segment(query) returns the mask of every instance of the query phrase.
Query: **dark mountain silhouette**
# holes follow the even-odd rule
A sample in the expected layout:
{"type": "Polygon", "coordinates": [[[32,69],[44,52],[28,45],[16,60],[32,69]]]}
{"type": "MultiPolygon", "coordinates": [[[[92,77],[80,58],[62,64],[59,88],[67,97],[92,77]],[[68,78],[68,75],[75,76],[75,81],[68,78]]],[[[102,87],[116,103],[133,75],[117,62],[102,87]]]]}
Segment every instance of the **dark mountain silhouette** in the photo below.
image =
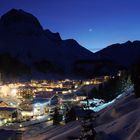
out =
{"type": "Polygon", "coordinates": [[[43,29],[37,18],[32,15],[22,10],[13,9],[0,17],[0,72],[7,77],[22,77],[24,76],[29,78],[39,78],[43,79],[50,78],[63,78],[67,77],[72,78],[83,77],[90,78],[96,75],[100,75],[113,73],[120,69],[124,68],[124,67],[128,68],[140,55],[140,41],[129,42],[122,44],[118,44],[112,45],[96,53],[95,54],[80,45],[73,39],[62,40],[59,33],[52,33],[49,29],[43,29]]]}
{"type": "Polygon", "coordinates": [[[126,68],[127,68],[131,67],[133,63],[135,63],[136,60],[140,58],[140,41],[133,41],[135,42],[128,41],[128,42],[121,44],[114,44],[107,47],[96,53],[95,52],[95,56],[99,58],[111,60],[112,62],[122,66],[126,68]]]}
{"type": "MultiPolygon", "coordinates": [[[[83,47],[76,42],[75,40],[71,39],[66,40],[62,40],[59,34],[60,33],[52,33],[52,32],[48,30],[44,30],[37,19],[32,15],[28,13],[21,10],[12,9],[0,18],[0,57],[6,54],[6,57],[14,59],[16,61],[17,59],[20,64],[19,65],[27,66],[26,67],[26,72],[28,71],[30,76],[37,76],[43,74],[47,74],[52,73],[66,75],[71,74],[72,70],[72,67],[76,60],[77,61],[83,59],[94,59],[94,57],[93,53],[83,47]]],[[[0,70],[4,73],[3,67],[4,66],[0,66],[0,70]]],[[[21,70],[16,71],[16,68],[14,73],[18,72],[20,74],[21,70]]],[[[11,67],[14,65],[10,65],[11,67]]],[[[10,70],[9,73],[10,75],[10,70]]]]}

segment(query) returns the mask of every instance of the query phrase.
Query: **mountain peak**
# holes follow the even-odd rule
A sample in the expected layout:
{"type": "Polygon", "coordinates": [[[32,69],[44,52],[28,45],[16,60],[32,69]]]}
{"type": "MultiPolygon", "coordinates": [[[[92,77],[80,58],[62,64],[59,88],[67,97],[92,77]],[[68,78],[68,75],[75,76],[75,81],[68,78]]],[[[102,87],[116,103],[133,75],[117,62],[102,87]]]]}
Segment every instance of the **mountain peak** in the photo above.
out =
{"type": "Polygon", "coordinates": [[[127,46],[132,46],[133,42],[132,43],[129,39],[128,41],[123,44],[127,46]]]}
{"type": "Polygon", "coordinates": [[[46,29],[45,32],[48,38],[55,41],[61,41],[62,40],[60,34],[58,32],[54,33],[52,32],[48,29],[46,29]]]}
{"type": "Polygon", "coordinates": [[[35,28],[42,29],[42,27],[36,17],[31,14],[24,11],[20,9],[19,10],[17,9],[11,9],[11,10],[7,12],[7,13],[2,16],[1,15],[0,21],[0,25],[4,26],[4,27],[9,29],[7,30],[11,29],[14,29],[15,25],[16,27],[17,28],[24,28],[24,29],[28,27],[29,30],[30,27],[35,28]],[[16,26],[18,25],[19,27],[16,26]]]}

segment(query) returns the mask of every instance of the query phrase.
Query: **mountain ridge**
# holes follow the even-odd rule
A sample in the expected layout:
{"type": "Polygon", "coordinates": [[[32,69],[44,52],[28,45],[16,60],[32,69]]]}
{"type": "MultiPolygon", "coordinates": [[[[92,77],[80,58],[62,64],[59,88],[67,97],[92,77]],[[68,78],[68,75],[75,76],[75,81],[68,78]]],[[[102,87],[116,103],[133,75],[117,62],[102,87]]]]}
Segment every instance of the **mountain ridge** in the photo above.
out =
{"type": "Polygon", "coordinates": [[[95,53],[92,52],[80,45],[76,40],[72,39],[63,40],[58,32],[53,33],[48,29],[43,29],[43,28],[37,18],[31,14],[24,11],[20,9],[21,10],[12,9],[5,14],[0,17],[0,60],[1,58],[0,65],[0,72],[4,74],[6,78],[9,75],[13,77],[14,75],[21,77],[24,75],[29,75],[26,77],[35,78],[39,77],[43,74],[42,79],[45,79],[51,75],[55,77],[55,75],[60,75],[57,77],[70,77],[91,78],[97,75],[106,75],[116,73],[119,69],[126,68],[130,67],[140,55],[140,41],[128,42],[121,44],[117,44],[111,45],[95,53]],[[15,68],[10,68],[14,70],[10,71],[7,65],[10,67],[15,67],[15,63],[17,65],[17,69],[15,68]],[[130,61],[127,60],[130,58],[130,61]]]}
{"type": "Polygon", "coordinates": [[[117,63],[121,65],[122,65],[127,68],[131,67],[133,63],[135,63],[136,60],[140,58],[140,41],[136,40],[137,41],[128,41],[124,43],[119,43],[113,44],[95,53],[96,57],[100,57],[104,59],[108,59],[114,61],[112,62],[117,63]]]}
{"type": "MultiPolygon", "coordinates": [[[[28,67],[31,75],[36,71],[41,70],[41,72],[46,73],[65,74],[67,75],[73,72],[71,67],[75,61],[83,59],[93,59],[94,57],[93,53],[80,45],[79,44],[78,42],[73,39],[63,40],[62,41],[61,37],[59,33],[52,33],[50,30],[46,29],[45,31],[41,25],[37,19],[37,18],[30,14],[21,10],[12,9],[1,17],[0,20],[0,54],[10,54],[8,58],[7,55],[5,59],[12,57],[18,60],[22,63],[28,67]],[[45,65],[45,68],[43,68],[43,65],[45,65]]],[[[2,68],[0,66],[0,72],[2,68]]]]}

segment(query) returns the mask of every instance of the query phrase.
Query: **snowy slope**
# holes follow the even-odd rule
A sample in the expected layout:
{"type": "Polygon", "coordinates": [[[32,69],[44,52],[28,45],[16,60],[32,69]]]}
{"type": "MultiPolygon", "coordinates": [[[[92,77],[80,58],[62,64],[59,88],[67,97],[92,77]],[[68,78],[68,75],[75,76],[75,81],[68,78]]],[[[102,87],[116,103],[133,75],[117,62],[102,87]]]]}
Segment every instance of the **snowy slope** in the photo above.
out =
{"type": "MultiPolygon", "coordinates": [[[[140,112],[140,98],[136,99],[133,92],[133,88],[130,88],[128,91],[119,96],[108,106],[100,111],[95,113],[94,115],[99,117],[92,122],[97,133],[96,140],[139,140],[140,138],[140,116],[139,118],[140,112]]],[[[30,136],[24,135],[23,139],[27,139],[31,140],[34,139],[38,139],[42,140],[44,139],[57,140],[61,139],[66,140],[69,138],[77,136],[78,138],[80,135],[80,124],[77,120],[77,122],[72,122],[67,124],[63,126],[58,126],[43,133],[34,137],[30,136]]]]}
{"type": "Polygon", "coordinates": [[[74,121],[72,122],[71,122],[65,125],[60,125],[56,126],[46,127],[46,125],[43,129],[42,125],[40,125],[36,127],[34,126],[27,130],[23,135],[22,140],[60,140],[60,139],[64,140],[68,139],[68,137],[72,136],[76,136],[80,135],[80,126],[78,121],[74,121]]]}
{"type": "Polygon", "coordinates": [[[97,140],[138,140],[140,137],[140,116],[139,118],[140,112],[140,99],[136,99],[133,93],[129,94],[127,94],[118,100],[116,101],[110,106],[99,112],[100,116],[96,119],[96,122],[94,122],[96,126],[95,128],[98,133],[97,140]]]}

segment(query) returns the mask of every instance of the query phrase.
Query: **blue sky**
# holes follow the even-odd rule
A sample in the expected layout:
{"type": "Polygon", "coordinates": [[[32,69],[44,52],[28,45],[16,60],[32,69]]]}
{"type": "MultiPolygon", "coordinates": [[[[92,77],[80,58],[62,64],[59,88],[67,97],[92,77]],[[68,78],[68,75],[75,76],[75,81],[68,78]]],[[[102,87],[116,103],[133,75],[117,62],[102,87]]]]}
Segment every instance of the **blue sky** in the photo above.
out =
{"type": "Polygon", "coordinates": [[[63,39],[73,38],[77,40],[81,45],[87,48],[92,51],[99,50],[111,44],[116,43],[120,43],[125,42],[129,40],[140,40],[140,0],[1,0],[0,5],[0,15],[2,15],[12,8],[21,9],[31,13],[36,16],[39,20],[44,29],[49,29],[53,32],[59,32],[63,39]]]}

